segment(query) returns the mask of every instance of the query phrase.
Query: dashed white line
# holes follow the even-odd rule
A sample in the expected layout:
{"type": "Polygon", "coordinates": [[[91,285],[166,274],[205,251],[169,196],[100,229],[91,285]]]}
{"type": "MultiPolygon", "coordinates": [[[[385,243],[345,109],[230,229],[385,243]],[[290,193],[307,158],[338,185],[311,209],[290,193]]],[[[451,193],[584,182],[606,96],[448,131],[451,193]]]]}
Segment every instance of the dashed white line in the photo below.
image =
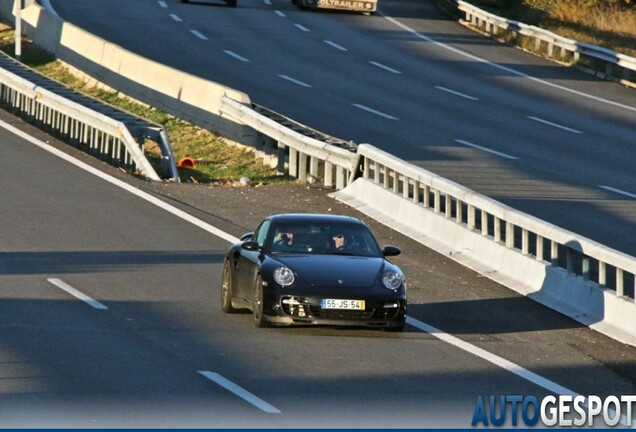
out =
{"type": "Polygon", "coordinates": [[[165,1],[159,0],[161,1],[158,1],[159,6],[163,8],[167,8],[167,3],[165,1]]]}
{"type": "Polygon", "coordinates": [[[245,62],[249,62],[249,59],[248,59],[237,54],[232,51],[228,50],[224,50],[224,53],[240,61],[245,62]]]}
{"type": "Polygon", "coordinates": [[[77,298],[83,301],[88,304],[95,309],[104,310],[108,309],[106,306],[81,292],[59,279],[51,278],[46,280],[47,281],[68,293],[77,298]]]}
{"type": "Polygon", "coordinates": [[[304,82],[293,78],[286,75],[277,75],[281,78],[296,84],[303,87],[309,88],[313,87],[309,84],[304,82]]]}
{"type": "Polygon", "coordinates": [[[286,16],[283,12],[279,10],[275,10],[274,13],[280,17],[284,17],[286,16]]]}
{"type": "Polygon", "coordinates": [[[635,194],[619,189],[608,186],[602,185],[598,185],[599,188],[616,193],[630,198],[636,199],[636,194],[635,194]]]}
{"type": "Polygon", "coordinates": [[[329,45],[334,48],[341,51],[348,51],[347,48],[344,47],[332,41],[328,40],[324,40],[323,42],[328,45],[329,45]]]}
{"type": "Polygon", "coordinates": [[[375,61],[369,61],[369,63],[377,67],[392,73],[397,74],[402,74],[402,72],[380,63],[375,61]]]}
{"type": "Polygon", "coordinates": [[[533,116],[527,116],[527,118],[537,122],[557,128],[573,133],[578,134],[583,134],[583,132],[578,130],[574,129],[555,123],[533,116]]]}
{"type": "Polygon", "coordinates": [[[217,384],[241,398],[265,412],[272,414],[279,414],[282,412],[270,404],[261,399],[234,383],[217,373],[209,371],[197,371],[202,375],[211,381],[217,384]]]}
{"type": "Polygon", "coordinates": [[[301,31],[306,32],[310,32],[310,30],[302,25],[300,24],[295,23],[294,26],[301,30],[301,31]]]}
{"type": "Polygon", "coordinates": [[[178,15],[174,14],[170,14],[170,16],[174,21],[179,22],[183,22],[183,21],[178,15]]]}
{"type": "Polygon", "coordinates": [[[517,160],[518,158],[514,156],[501,152],[497,151],[472,143],[468,141],[457,139],[454,140],[454,141],[463,145],[477,149],[486,152],[511,160],[517,160]]]}
{"type": "Polygon", "coordinates": [[[442,86],[433,86],[436,88],[443,91],[463,98],[475,101],[478,101],[479,99],[470,95],[453,90],[442,86]]]}
{"type": "Polygon", "coordinates": [[[196,30],[190,30],[191,33],[198,38],[202,40],[209,40],[209,39],[198,31],[196,30]]]}
{"type": "Polygon", "coordinates": [[[364,105],[358,104],[351,104],[354,106],[360,109],[368,112],[382,117],[387,119],[394,120],[398,120],[398,118],[382,112],[375,110],[364,105]]]}
{"type": "Polygon", "coordinates": [[[269,6],[273,5],[272,4],[271,0],[264,0],[264,4],[269,6]]]}

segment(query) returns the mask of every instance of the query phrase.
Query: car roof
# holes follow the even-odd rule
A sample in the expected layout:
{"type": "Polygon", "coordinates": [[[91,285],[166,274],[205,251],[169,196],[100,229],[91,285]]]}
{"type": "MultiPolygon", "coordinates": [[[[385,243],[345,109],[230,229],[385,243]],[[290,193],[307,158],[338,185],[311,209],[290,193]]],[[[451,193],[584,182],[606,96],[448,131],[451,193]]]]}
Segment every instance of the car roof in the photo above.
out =
{"type": "Polygon", "coordinates": [[[365,225],[362,221],[356,218],[344,215],[326,214],[302,213],[286,213],[284,214],[278,214],[272,215],[268,218],[273,222],[277,223],[296,222],[306,223],[315,222],[328,222],[355,223],[365,225]]]}

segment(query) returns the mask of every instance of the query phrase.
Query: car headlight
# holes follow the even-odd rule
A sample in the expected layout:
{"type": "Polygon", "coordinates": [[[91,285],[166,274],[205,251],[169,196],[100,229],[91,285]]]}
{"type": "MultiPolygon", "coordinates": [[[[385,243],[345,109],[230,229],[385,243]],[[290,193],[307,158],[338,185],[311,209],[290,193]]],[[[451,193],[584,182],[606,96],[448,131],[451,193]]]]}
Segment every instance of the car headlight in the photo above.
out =
{"type": "Polygon", "coordinates": [[[274,272],[274,278],[275,282],[284,287],[292,285],[294,283],[295,279],[294,273],[287,267],[278,267],[274,272]]]}
{"type": "Polygon", "coordinates": [[[400,287],[402,283],[402,279],[401,275],[397,272],[393,271],[385,271],[382,278],[383,285],[387,288],[392,290],[396,290],[400,287]]]}

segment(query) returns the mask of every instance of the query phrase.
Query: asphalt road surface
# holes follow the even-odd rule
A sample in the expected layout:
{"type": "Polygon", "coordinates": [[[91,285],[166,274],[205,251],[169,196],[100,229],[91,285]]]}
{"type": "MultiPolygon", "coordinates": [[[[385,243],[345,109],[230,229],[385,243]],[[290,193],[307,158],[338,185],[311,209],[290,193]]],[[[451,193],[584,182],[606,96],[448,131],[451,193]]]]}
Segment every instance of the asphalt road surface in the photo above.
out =
{"type": "Polygon", "coordinates": [[[347,13],[300,11],[287,0],[240,0],[237,8],[227,8],[221,3],[203,1],[183,4],[176,0],[110,0],[50,0],[60,16],[137,54],[248,93],[252,101],[341,139],[370,144],[533,215],[627,253],[636,256],[636,206],[634,137],[636,133],[636,95],[635,91],[544,60],[490,40],[451,21],[430,1],[382,0],[379,14],[373,17],[347,13]]]}
{"type": "Polygon", "coordinates": [[[134,178],[47,136],[1,111],[2,128],[15,126],[43,140],[39,142],[0,128],[0,211],[4,218],[0,244],[0,412],[3,427],[202,427],[330,428],[470,427],[477,396],[517,394],[537,396],[570,391],[585,395],[636,394],[636,349],[617,343],[514,293],[363,216],[382,243],[399,245],[404,253],[395,259],[409,279],[409,325],[401,335],[374,330],[330,328],[285,328],[255,329],[246,314],[226,315],[221,312],[219,286],[223,256],[230,239],[254,228],[263,216],[285,210],[357,214],[327,196],[330,190],[305,185],[232,187],[155,183],[134,178]],[[225,239],[210,233],[213,226],[222,232],[225,239]]]}

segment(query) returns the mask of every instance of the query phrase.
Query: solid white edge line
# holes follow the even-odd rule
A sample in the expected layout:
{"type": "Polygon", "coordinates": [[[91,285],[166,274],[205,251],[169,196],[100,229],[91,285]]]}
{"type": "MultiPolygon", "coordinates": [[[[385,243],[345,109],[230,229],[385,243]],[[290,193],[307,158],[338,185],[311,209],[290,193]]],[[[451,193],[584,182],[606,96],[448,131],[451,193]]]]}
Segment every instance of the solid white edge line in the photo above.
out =
{"type": "Polygon", "coordinates": [[[511,160],[518,160],[518,158],[514,156],[485,147],[472,143],[471,142],[459,139],[455,139],[454,141],[463,145],[477,149],[486,152],[511,160]]]}
{"type": "Polygon", "coordinates": [[[572,133],[579,134],[583,134],[583,132],[572,128],[567,127],[557,123],[551,122],[547,120],[538,117],[532,116],[527,116],[528,119],[544,124],[550,126],[564,130],[572,133]]]}
{"type": "Polygon", "coordinates": [[[598,185],[599,188],[616,193],[630,198],[636,199],[636,194],[635,194],[619,189],[608,186],[602,185],[598,185]]]}
{"type": "Polygon", "coordinates": [[[354,103],[353,106],[373,114],[392,120],[398,120],[398,118],[385,113],[381,112],[360,104],[354,103]]]}
{"type": "Polygon", "coordinates": [[[239,241],[238,238],[215,227],[171,205],[164,202],[150,194],[128,184],[85,163],[33,137],[11,125],[1,120],[0,121],[0,126],[23,139],[64,160],[87,172],[108,182],[180,218],[185,221],[194,225],[230,243],[235,243],[239,241]]]}
{"type": "Polygon", "coordinates": [[[239,397],[267,413],[274,414],[279,414],[282,412],[263,400],[217,373],[209,371],[197,371],[202,375],[211,381],[212,381],[239,397]]]}
{"type": "Polygon", "coordinates": [[[83,301],[88,304],[92,307],[99,310],[107,310],[108,308],[100,302],[95,300],[71,286],[63,281],[59,279],[53,278],[48,278],[47,281],[61,289],[71,295],[83,301]]]}
{"type": "Polygon", "coordinates": [[[501,65],[463,51],[424,35],[397,20],[378,11],[377,14],[383,17],[395,25],[412,34],[416,37],[437,46],[477,62],[486,64],[514,75],[528,79],[541,84],[583,97],[620,108],[636,112],[636,107],[630,106],[599,97],[588,94],[537,78],[508,67],[501,65]]]}
{"type": "MultiPolygon", "coordinates": [[[[556,383],[512,362],[453,336],[435,327],[411,317],[407,316],[406,323],[440,340],[486,361],[542,388],[557,395],[569,395],[575,397],[581,395],[567,388],[556,383]]],[[[626,415],[621,414],[621,424],[626,425],[632,425],[631,419],[628,419],[626,415]]]]}
{"type": "Polygon", "coordinates": [[[445,87],[436,85],[434,87],[442,91],[470,100],[476,101],[480,100],[478,98],[456,91],[445,87]]]}

